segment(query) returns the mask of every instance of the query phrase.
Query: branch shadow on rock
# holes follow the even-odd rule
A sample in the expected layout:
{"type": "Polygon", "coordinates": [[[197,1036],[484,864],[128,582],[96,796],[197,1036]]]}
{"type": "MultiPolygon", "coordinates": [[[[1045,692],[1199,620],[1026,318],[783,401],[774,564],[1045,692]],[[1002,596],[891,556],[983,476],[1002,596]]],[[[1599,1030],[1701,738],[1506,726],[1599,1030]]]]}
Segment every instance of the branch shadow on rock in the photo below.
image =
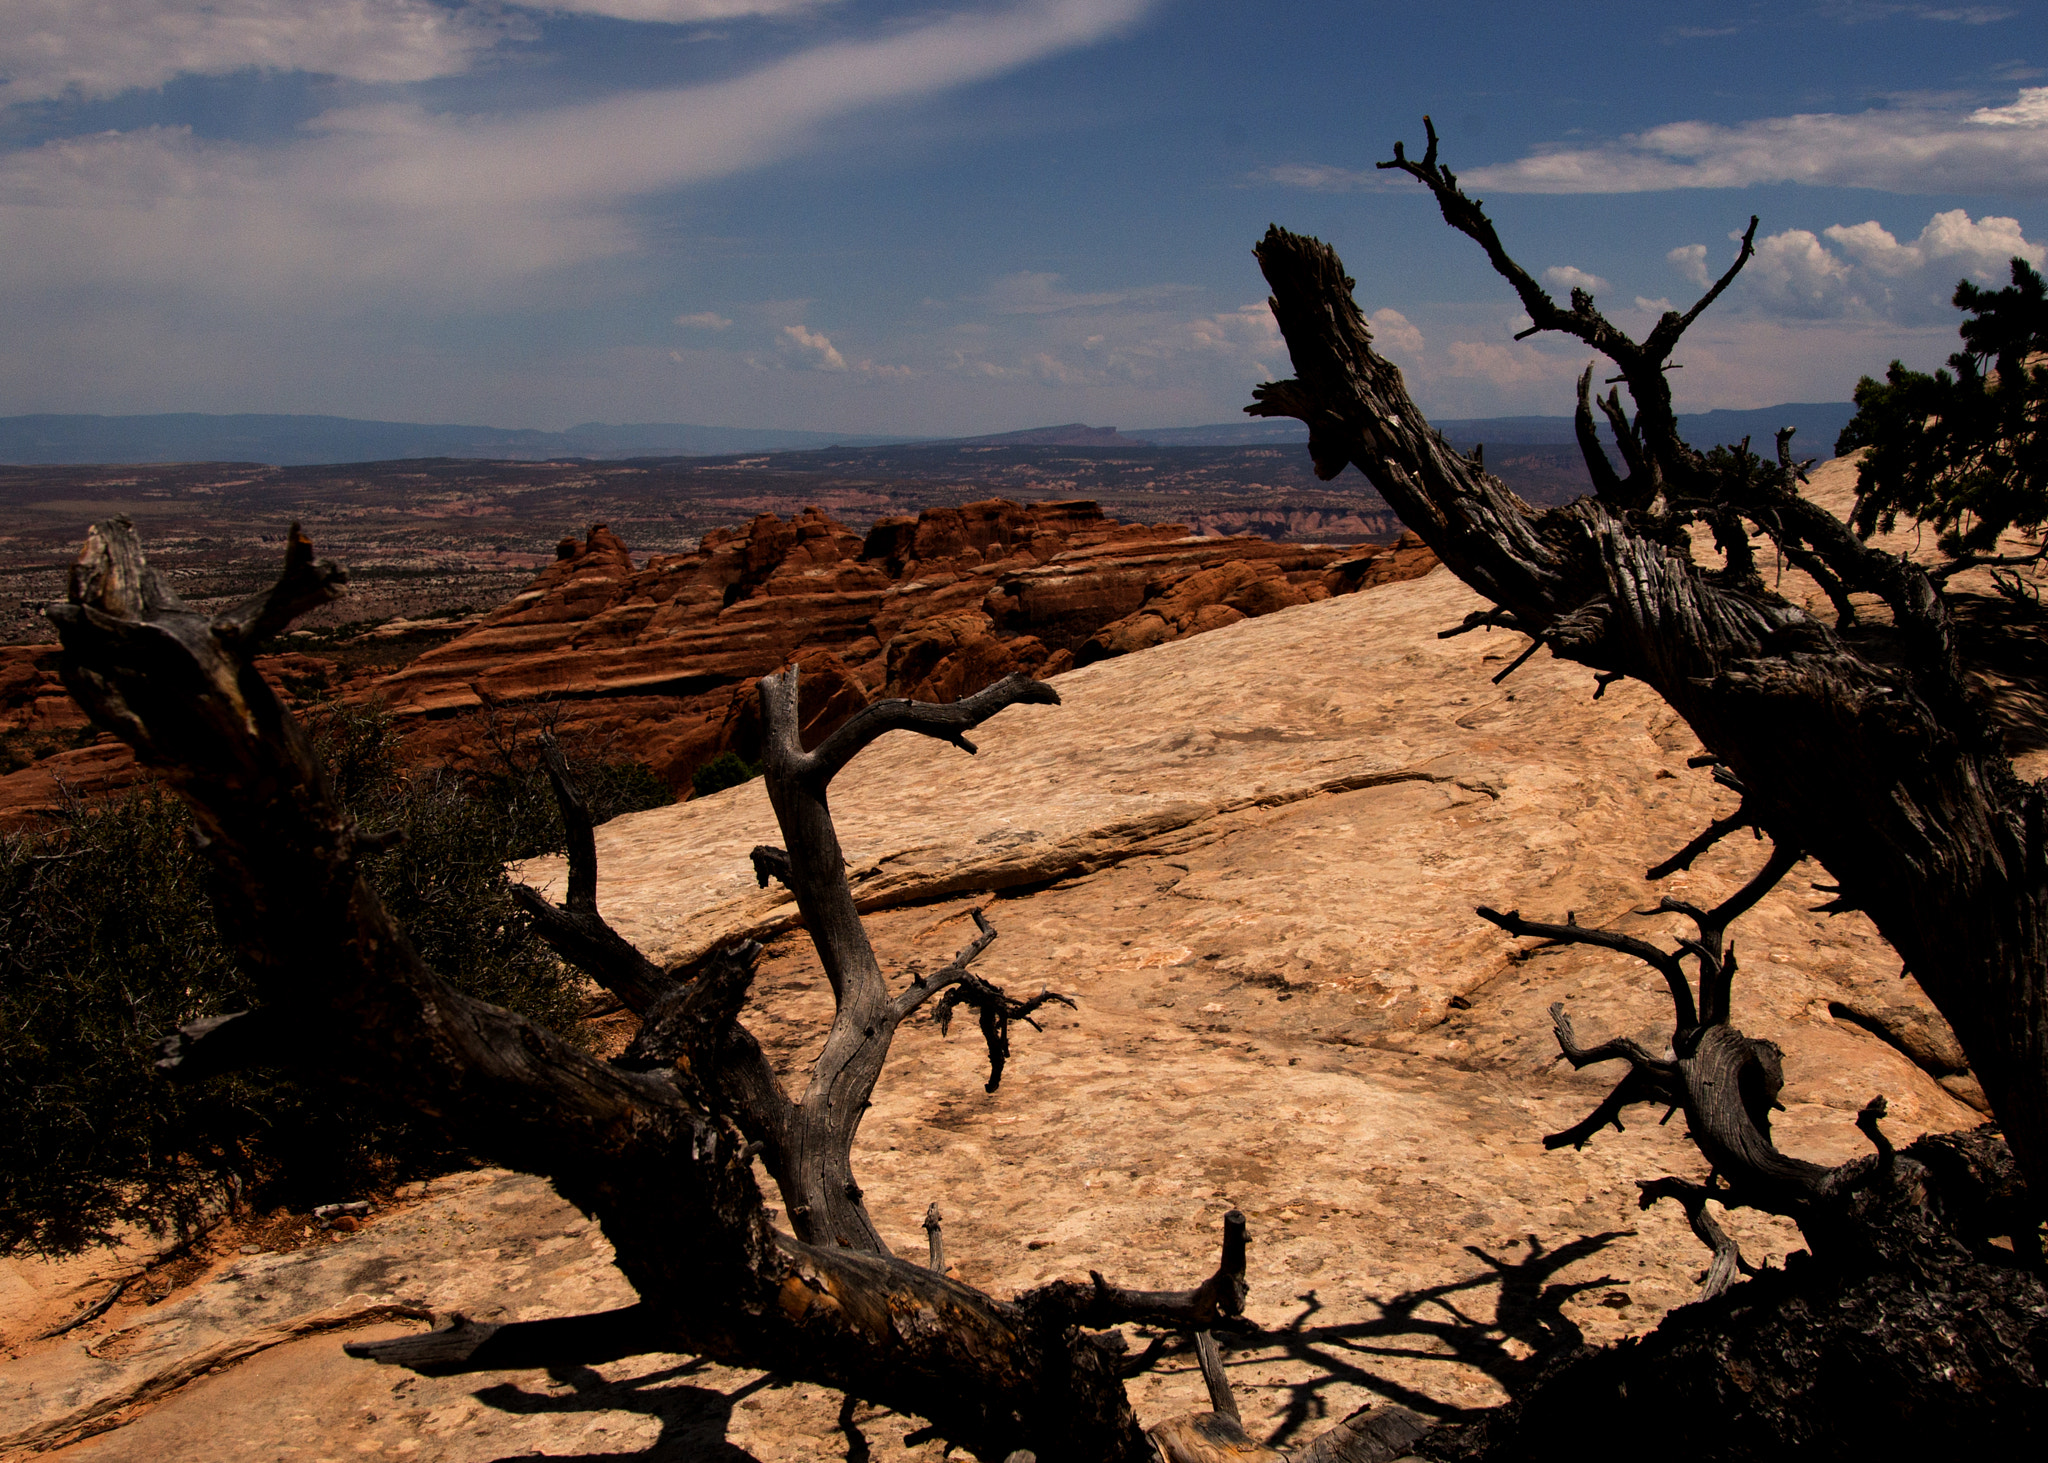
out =
{"type": "MultiPolygon", "coordinates": [[[[550,1454],[558,1463],[614,1463],[621,1459],[639,1459],[646,1463],[758,1463],[755,1455],[726,1438],[735,1406],[747,1398],[780,1382],[767,1373],[728,1392],[681,1383],[682,1379],[705,1370],[710,1364],[698,1358],[640,1376],[611,1380],[589,1366],[571,1365],[548,1368],[549,1378],[572,1389],[562,1394],[533,1391],[517,1383],[500,1383],[472,1393],[479,1402],[500,1412],[524,1416],[537,1416],[616,1412],[653,1418],[661,1429],[653,1441],[640,1450],[550,1454]]],[[[508,1463],[532,1454],[522,1450],[494,1461],[508,1463]]]]}
{"type": "Polygon", "coordinates": [[[1324,1303],[1313,1289],[1297,1297],[1303,1308],[1285,1325],[1223,1344],[1266,1361],[1281,1359],[1310,1368],[1308,1377],[1272,1389],[1287,1393],[1286,1407],[1273,1423],[1267,1441],[1273,1447],[1298,1446],[1343,1412],[1331,1410],[1325,1392],[1338,1383],[1359,1387],[1435,1422],[1460,1420],[1474,1411],[1447,1403],[1423,1388],[1395,1380],[1377,1368],[1380,1360],[1460,1363],[1485,1373],[1513,1399],[1526,1394],[1555,1362],[1587,1345],[1581,1329],[1564,1307],[1585,1292],[1620,1284],[1614,1276],[1568,1281],[1556,1279],[1568,1267],[1591,1258],[1631,1231],[1609,1231],[1582,1236],[1550,1249],[1533,1233],[1525,1240],[1529,1252],[1519,1260],[1501,1257],[1473,1244],[1464,1248],[1486,1268],[1466,1278],[1403,1292],[1371,1302],[1380,1313],[1372,1320],[1318,1325],[1324,1303]],[[1475,1304],[1489,1288],[1495,1291],[1490,1319],[1475,1304]]]}

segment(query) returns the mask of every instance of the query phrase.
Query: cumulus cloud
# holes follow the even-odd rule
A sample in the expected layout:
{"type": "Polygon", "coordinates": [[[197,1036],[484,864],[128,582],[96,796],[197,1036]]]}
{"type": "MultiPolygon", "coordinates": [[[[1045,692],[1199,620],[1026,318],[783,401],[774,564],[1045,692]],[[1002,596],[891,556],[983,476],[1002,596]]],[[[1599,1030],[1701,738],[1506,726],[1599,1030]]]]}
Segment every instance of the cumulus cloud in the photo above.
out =
{"type": "Polygon", "coordinates": [[[1851,226],[1835,225],[1824,233],[1861,264],[1888,278],[1908,275],[1933,264],[1962,269],[1989,283],[2006,274],[2010,258],[2019,256],[2038,266],[2048,259],[2048,247],[2026,240],[2017,219],[1990,215],[1973,222],[1964,210],[1957,209],[1935,214],[1912,244],[1902,244],[1875,220],[1851,226]]]}
{"type": "Polygon", "coordinates": [[[1695,284],[1704,287],[1710,283],[1712,277],[1706,263],[1707,247],[1703,244],[1691,244],[1674,248],[1667,253],[1666,259],[1680,275],[1695,284]]]}
{"type": "Polygon", "coordinates": [[[799,357],[813,369],[829,371],[846,371],[848,367],[843,355],[824,334],[812,331],[800,324],[783,327],[782,333],[799,357]]]}
{"type": "MultiPolygon", "coordinates": [[[[886,364],[863,358],[850,362],[824,333],[812,331],[800,323],[782,328],[784,359],[794,359],[801,368],[820,372],[846,373],[872,383],[909,380],[917,374],[911,367],[899,364],[886,364]]],[[[752,358],[750,363],[758,367],[771,367],[773,362],[752,358]]]]}
{"type": "Polygon", "coordinates": [[[1836,314],[1849,285],[1849,266],[1832,254],[1811,231],[1795,229],[1769,236],[1758,243],[1756,253],[1742,276],[1750,294],[1763,294],[1772,303],[1795,314],[1836,314]]]}
{"type": "Polygon", "coordinates": [[[50,0],[5,0],[0,18],[0,103],[17,103],[74,93],[93,98],[160,85],[182,74],[221,74],[253,68],[330,74],[364,82],[416,82],[463,71],[477,52],[526,29],[498,7],[444,5],[433,0],[50,0]]]}
{"type": "MultiPolygon", "coordinates": [[[[50,289],[174,285],[247,303],[282,295],[346,308],[349,286],[374,289],[380,299],[471,299],[539,271],[630,252],[640,245],[631,206],[639,199],[764,165],[806,147],[829,122],[866,108],[913,99],[975,82],[1111,35],[1139,18],[1154,0],[1019,0],[1003,8],[937,16],[876,38],[825,41],[723,82],[636,92],[524,114],[460,116],[399,102],[330,111],[290,142],[272,147],[199,140],[188,129],[159,127],[54,141],[0,157],[0,233],[9,239],[9,274],[17,288],[50,289]]],[[[429,10],[415,0],[341,0],[380,13],[394,5],[429,10]]],[[[324,9],[278,3],[278,13],[324,9]]],[[[223,9],[262,0],[219,0],[223,9]]]]}
{"type": "Polygon", "coordinates": [[[1728,125],[1689,121],[1667,124],[1593,148],[1553,147],[1508,164],[1468,168],[1466,183],[1501,193],[1614,193],[1686,188],[1727,188],[1785,182],[1931,193],[1986,192],[2048,194],[2048,87],[2024,88],[2012,103],[1968,112],[1913,106],[1849,113],[1799,114],[1728,125]]]}
{"type": "Polygon", "coordinates": [[[1953,313],[1949,301],[1957,278],[1966,275],[1988,285],[2003,282],[2015,255],[2038,265],[2048,261],[2048,246],[2027,239],[2016,219],[1990,215],[1974,220],[1961,209],[1935,213],[1913,241],[1903,243],[1877,220],[1828,227],[1819,234],[1799,228],[1759,240],[1756,255],[1738,279],[1738,301],[1798,318],[1862,318],[1912,324],[1934,323],[1953,313]]]}
{"type": "Polygon", "coordinates": [[[732,320],[710,311],[675,316],[674,323],[685,328],[721,331],[728,329],[733,324],[732,320]]]}
{"type": "Polygon", "coordinates": [[[1573,266],[1562,265],[1547,268],[1543,275],[1545,282],[1560,290],[1580,289],[1592,294],[1607,289],[1607,281],[1573,266]]]}
{"type": "Polygon", "coordinates": [[[1401,312],[1388,306],[1372,313],[1368,319],[1376,342],[1383,352],[1418,357],[1424,352],[1425,344],[1422,332],[1401,312]]]}
{"type": "Polygon", "coordinates": [[[1284,356],[1285,344],[1268,306],[1257,303],[1190,321],[1184,326],[1188,349],[1248,357],[1284,356]]]}
{"type": "Polygon", "coordinates": [[[1058,289],[1058,276],[1012,275],[969,303],[1009,305],[1042,299],[1080,301],[1058,309],[1006,309],[999,327],[968,319],[950,327],[942,363],[948,371],[981,378],[1068,387],[1188,385],[1192,381],[1229,382],[1232,392],[1272,375],[1287,362],[1286,346],[1264,302],[1193,316],[1166,307],[1165,302],[1188,291],[1187,285],[1153,285],[1083,297],[1058,289]]]}
{"type": "Polygon", "coordinates": [[[2000,127],[2037,127],[2048,126],[2048,88],[2028,88],[2022,90],[2017,100],[2007,106],[1980,109],[1972,113],[1970,120],[1981,125],[2000,127]]]}

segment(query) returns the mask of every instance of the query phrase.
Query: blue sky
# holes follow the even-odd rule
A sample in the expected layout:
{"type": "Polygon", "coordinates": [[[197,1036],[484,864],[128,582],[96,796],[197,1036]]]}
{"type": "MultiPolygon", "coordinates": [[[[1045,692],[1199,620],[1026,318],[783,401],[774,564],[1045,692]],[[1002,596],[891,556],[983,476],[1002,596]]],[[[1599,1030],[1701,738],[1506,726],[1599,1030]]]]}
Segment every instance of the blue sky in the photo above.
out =
{"type": "Polygon", "coordinates": [[[1954,348],[1956,279],[2001,280],[2014,252],[2048,263],[2048,29],[2037,3],[1390,4],[1317,0],[191,0],[3,0],[0,14],[0,412],[284,411],[549,428],[597,419],[949,435],[1077,420],[1139,428],[1235,419],[1254,382],[1289,371],[1249,249],[1270,221],[1332,240],[1424,410],[1447,416],[1565,412],[1585,353],[1566,342],[1514,343],[1516,303],[1410,180],[1372,170],[1398,137],[1419,150],[1424,112],[1517,256],[1563,291],[1590,280],[1603,309],[1638,329],[1724,266],[1750,213],[1762,216],[1760,258],[1689,337],[1674,384],[1683,410],[1837,399],[1896,355],[1928,367],[1954,348]]]}

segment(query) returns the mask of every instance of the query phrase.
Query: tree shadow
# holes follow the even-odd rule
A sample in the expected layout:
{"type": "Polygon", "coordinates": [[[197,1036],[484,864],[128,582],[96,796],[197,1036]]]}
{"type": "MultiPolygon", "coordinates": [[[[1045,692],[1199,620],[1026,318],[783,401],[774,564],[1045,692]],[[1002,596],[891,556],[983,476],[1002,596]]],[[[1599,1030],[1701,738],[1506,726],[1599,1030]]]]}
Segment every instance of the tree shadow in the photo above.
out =
{"type": "Polygon", "coordinates": [[[1519,1261],[1498,1257],[1477,1246],[1464,1247],[1487,1268],[1469,1278],[1405,1292],[1374,1302],[1380,1313],[1375,1319],[1332,1325],[1315,1324],[1323,1305],[1314,1289],[1298,1297],[1303,1307],[1286,1326],[1240,1337],[1217,1336],[1223,1347],[1266,1363],[1283,1358],[1311,1368],[1303,1381],[1283,1384],[1289,1402],[1266,1440],[1272,1448],[1299,1441],[1307,1423],[1335,1420],[1324,1393],[1335,1384],[1348,1383],[1433,1420],[1457,1419],[1469,1412],[1385,1375],[1373,1365],[1378,1358],[1463,1364],[1481,1370],[1513,1398],[1524,1394],[1553,1360],[1586,1344],[1581,1329],[1564,1310],[1566,1302],[1590,1290],[1620,1283],[1612,1276],[1570,1282],[1553,1279],[1564,1268],[1593,1256],[1632,1231],[1610,1231],[1581,1237],[1552,1250],[1530,1234],[1527,1256],[1519,1261]],[[1496,1288],[1490,1319],[1478,1314],[1474,1301],[1496,1288]]]}
{"type": "MultiPolygon", "coordinates": [[[[547,1455],[557,1463],[618,1463],[622,1459],[637,1459],[647,1463],[759,1463],[755,1456],[726,1438],[735,1405],[757,1392],[781,1382],[768,1373],[729,1392],[676,1383],[682,1378],[705,1369],[710,1363],[697,1359],[641,1376],[610,1381],[587,1365],[549,1367],[550,1378],[573,1389],[566,1393],[537,1393],[511,1382],[483,1388],[473,1394],[478,1401],[504,1412],[527,1416],[614,1412],[632,1413],[656,1419],[661,1429],[653,1443],[638,1451],[547,1455]]],[[[495,1461],[505,1463],[532,1455],[520,1452],[495,1461]]]]}

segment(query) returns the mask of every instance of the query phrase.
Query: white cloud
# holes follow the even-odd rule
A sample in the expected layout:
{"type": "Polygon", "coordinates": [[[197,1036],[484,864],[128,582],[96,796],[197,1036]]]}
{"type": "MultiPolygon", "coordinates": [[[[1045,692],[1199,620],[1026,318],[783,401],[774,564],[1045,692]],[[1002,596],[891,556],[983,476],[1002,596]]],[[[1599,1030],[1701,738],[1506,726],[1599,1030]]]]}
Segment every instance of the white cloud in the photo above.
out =
{"type": "Polygon", "coordinates": [[[1426,380],[1435,377],[1474,378],[1496,388],[1519,388],[1569,382],[1584,368],[1583,351],[1568,355],[1523,344],[1463,340],[1451,342],[1445,353],[1445,361],[1433,371],[1422,372],[1426,380]]]}
{"type": "Polygon", "coordinates": [[[1975,220],[1959,208],[1935,214],[1911,243],[1903,243],[1877,220],[1825,228],[1819,236],[1807,230],[1791,230],[1764,238],[1738,281],[1737,302],[1752,309],[1758,306],[1792,317],[1890,320],[1905,324],[1930,324],[1955,316],[1949,301],[1958,276],[1966,274],[1987,285],[2006,279],[2011,258],[2017,255],[2037,264],[2048,262],[2048,246],[2027,239],[2016,220],[1994,215],[1975,220]]]}
{"type": "Polygon", "coordinates": [[[1285,344],[1268,306],[1261,302],[1188,322],[1184,328],[1188,349],[1244,357],[1285,355],[1285,344]]]}
{"type": "Polygon", "coordinates": [[[1752,299],[1760,294],[1774,307],[1792,315],[1831,315],[1840,313],[1849,293],[1850,268],[1831,253],[1811,231],[1794,229],[1761,240],[1742,277],[1752,299]]]}
{"type": "Polygon", "coordinates": [[[2005,278],[2011,257],[2019,256],[2038,266],[2048,261],[2048,247],[2026,240],[2017,219],[1993,215],[1974,221],[1961,209],[1935,214],[1912,244],[1902,244],[1875,220],[1851,226],[1835,225],[1824,233],[1861,265],[1886,278],[1905,277],[1935,265],[1950,273],[1960,268],[1988,284],[2005,278]]]}
{"type": "MultiPolygon", "coordinates": [[[[883,364],[864,358],[849,362],[825,333],[812,331],[800,323],[782,328],[785,356],[794,358],[802,368],[818,372],[847,373],[873,383],[910,380],[917,374],[911,367],[899,364],[883,364]]],[[[749,363],[764,369],[775,363],[755,358],[749,363]]]]}
{"type": "MultiPolygon", "coordinates": [[[[1288,163],[1263,169],[1251,176],[1251,180],[1316,191],[1341,192],[1392,186],[1389,175],[1375,168],[1353,169],[1321,164],[1288,163]]],[[[1406,182],[1405,175],[1393,174],[1393,178],[1406,182]]]]}
{"type": "Polygon", "coordinates": [[[674,323],[685,328],[721,331],[728,329],[733,324],[732,320],[710,311],[675,316],[674,323]]]}
{"type": "Polygon", "coordinates": [[[524,29],[495,7],[447,5],[428,0],[97,0],[5,0],[0,9],[0,103],[16,103],[65,95],[108,96],[132,89],[156,87],[181,74],[220,74],[252,68],[332,74],[363,82],[415,82],[463,71],[476,52],[524,29]]]}
{"type": "MultiPolygon", "coordinates": [[[[630,209],[635,200],[761,166],[808,146],[829,123],[857,111],[966,85],[1104,38],[1140,18],[1154,0],[1020,0],[1004,8],[945,15],[873,39],[828,41],[719,83],[633,93],[522,115],[458,116],[398,103],[329,112],[289,143],[268,147],[198,140],[185,128],[151,128],[55,141],[0,157],[0,235],[8,239],[11,290],[171,288],[249,304],[284,299],[297,308],[347,310],[363,291],[383,302],[470,301],[540,272],[628,253],[641,243],[630,209]]],[[[413,0],[342,0],[372,10],[413,0]]]]}
{"type": "Polygon", "coordinates": [[[1133,297],[1126,291],[1076,293],[1062,288],[1063,274],[1020,271],[996,279],[979,301],[1000,314],[1054,314],[1120,304],[1133,297]]]}
{"type": "Polygon", "coordinates": [[[371,83],[416,82],[463,72],[488,47],[536,33],[531,19],[514,13],[597,15],[633,21],[681,24],[806,13],[836,0],[428,0],[5,0],[0,10],[0,105],[66,95],[102,97],[163,84],[179,75],[220,75],[248,69],[325,74],[371,83]]]}
{"type": "Polygon", "coordinates": [[[1980,109],[1971,114],[1971,121],[1990,126],[2037,127],[2048,125],[2048,88],[2026,88],[2021,91],[2016,101],[2002,107],[1980,109]]]}
{"type": "Polygon", "coordinates": [[[1934,193],[1982,192],[2035,195],[2048,193],[2048,87],[2024,88],[2013,103],[1966,114],[1927,107],[1904,107],[1849,114],[1817,113],[1763,119],[1731,126],[1692,121],[1668,124],[1595,148],[1550,148],[1509,164],[1467,169],[1467,184],[1496,191],[1532,193],[1614,193],[1686,188],[1728,188],[1782,182],[1934,193]]]}
{"type": "Polygon", "coordinates": [[[511,0],[524,8],[562,13],[595,15],[638,22],[687,23],[735,19],[751,16],[776,16],[812,10],[838,0],[511,0]]]}
{"type": "Polygon", "coordinates": [[[812,369],[831,371],[844,371],[849,368],[842,354],[824,334],[811,331],[801,324],[783,327],[782,334],[812,369]]]}
{"type": "Polygon", "coordinates": [[[1666,259],[1680,275],[1695,284],[1703,287],[1709,284],[1711,276],[1706,264],[1707,248],[1704,244],[1691,244],[1674,248],[1667,253],[1666,259]]]}
{"type": "Polygon", "coordinates": [[[1639,310],[1660,317],[1664,314],[1678,309],[1671,300],[1665,297],[1650,298],[1638,295],[1634,297],[1634,305],[1639,310]]]}
{"type": "Polygon", "coordinates": [[[1424,352],[1425,344],[1422,332],[1399,311],[1388,306],[1372,313],[1368,319],[1376,342],[1383,352],[1414,357],[1418,357],[1424,352]]]}
{"type": "Polygon", "coordinates": [[[1563,265],[1546,268],[1543,277],[1545,282],[1558,289],[1564,290],[1579,289],[1591,294],[1607,289],[1607,281],[1573,266],[1563,265]]]}

